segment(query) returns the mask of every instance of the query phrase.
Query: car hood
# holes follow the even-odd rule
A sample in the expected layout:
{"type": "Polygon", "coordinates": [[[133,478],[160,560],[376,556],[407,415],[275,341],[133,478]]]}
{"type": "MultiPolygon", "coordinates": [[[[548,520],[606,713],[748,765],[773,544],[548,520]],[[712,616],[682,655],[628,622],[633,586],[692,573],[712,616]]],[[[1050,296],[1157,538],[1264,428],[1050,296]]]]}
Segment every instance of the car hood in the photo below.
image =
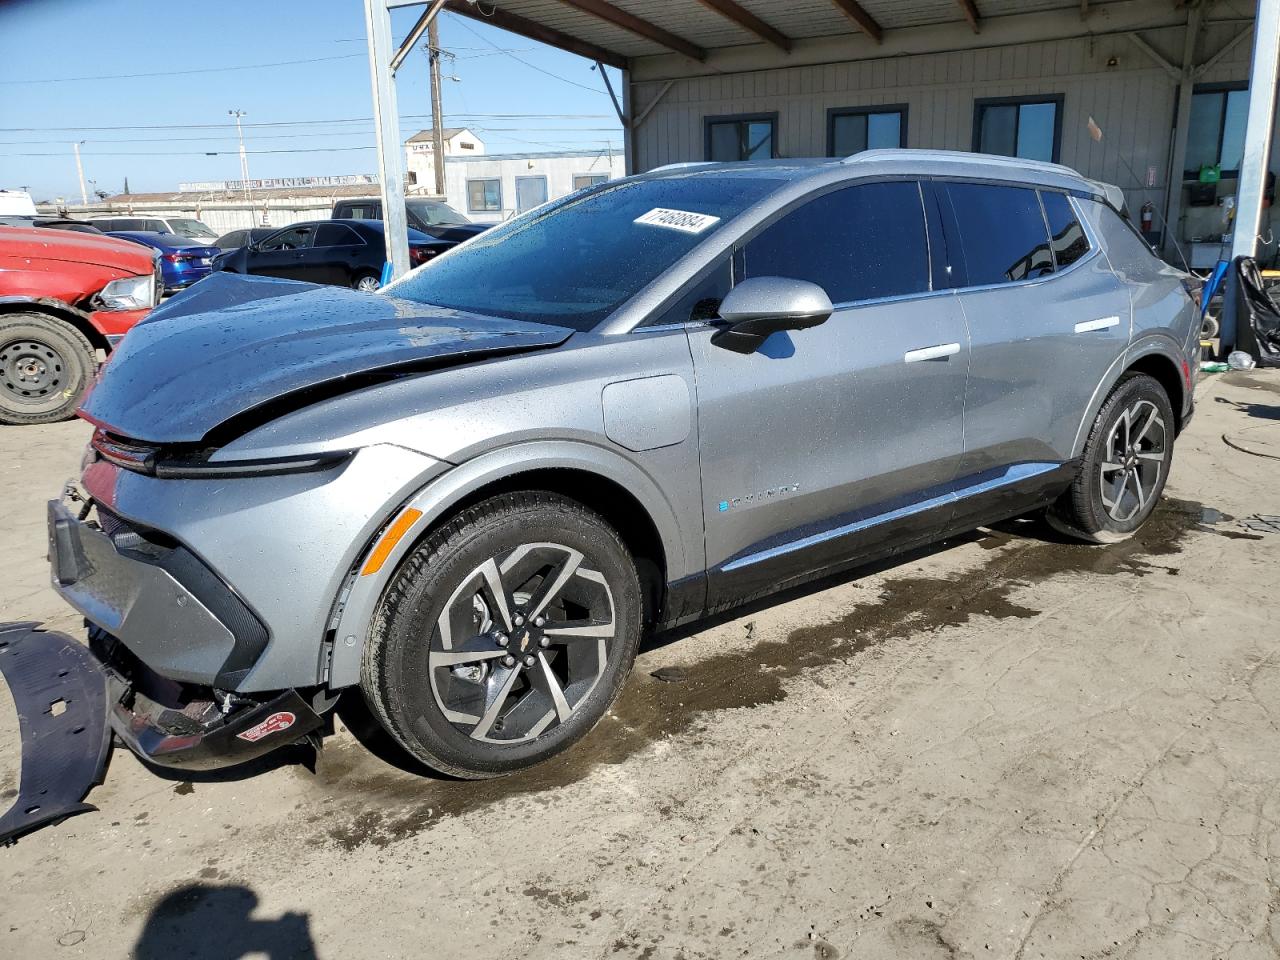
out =
{"type": "Polygon", "coordinates": [[[119,436],[154,443],[211,443],[210,433],[234,420],[245,428],[318,399],[390,378],[500,354],[558,346],[572,335],[571,329],[468,314],[383,295],[284,280],[215,273],[160,307],[133,328],[110,357],[79,413],[87,420],[119,436]]]}
{"type": "Polygon", "coordinates": [[[152,250],[137,243],[103,235],[68,230],[54,231],[44,228],[23,228],[5,227],[0,232],[0,248],[14,256],[97,265],[130,274],[144,275],[153,272],[154,262],[152,250]]]}

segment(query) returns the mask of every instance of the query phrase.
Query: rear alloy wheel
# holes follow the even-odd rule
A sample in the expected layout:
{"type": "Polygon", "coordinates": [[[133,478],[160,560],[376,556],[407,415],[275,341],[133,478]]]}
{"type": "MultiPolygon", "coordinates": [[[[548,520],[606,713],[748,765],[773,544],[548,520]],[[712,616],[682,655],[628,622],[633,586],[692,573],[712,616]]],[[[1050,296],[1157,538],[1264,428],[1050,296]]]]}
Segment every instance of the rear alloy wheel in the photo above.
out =
{"type": "Polygon", "coordinates": [[[1056,528],[1078,538],[1099,544],[1126,539],[1144,523],[1156,506],[1167,479],[1172,460],[1175,419],[1167,394],[1158,381],[1144,374],[1133,374],[1121,380],[1099,412],[1085,448],[1081,471],[1066,494],[1048,511],[1048,519],[1056,528]]]}
{"type": "Polygon", "coordinates": [[[407,558],[386,592],[366,653],[362,684],[367,699],[387,730],[418,759],[443,772],[466,778],[491,777],[521,769],[556,754],[586,734],[612,703],[633,661],[640,634],[640,591],[634,563],[615,531],[583,505],[549,493],[520,493],[501,496],[467,509],[430,536],[407,558]]]}
{"type": "Polygon", "coordinates": [[[18,425],[48,423],[71,418],[89,385],[96,367],[96,357],[92,345],[78,330],[61,320],[40,313],[0,314],[0,423],[18,425]]]}
{"type": "Polygon", "coordinates": [[[381,286],[380,278],[372,274],[365,274],[356,278],[352,285],[354,289],[366,292],[373,292],[379,290],[381,286]]]}

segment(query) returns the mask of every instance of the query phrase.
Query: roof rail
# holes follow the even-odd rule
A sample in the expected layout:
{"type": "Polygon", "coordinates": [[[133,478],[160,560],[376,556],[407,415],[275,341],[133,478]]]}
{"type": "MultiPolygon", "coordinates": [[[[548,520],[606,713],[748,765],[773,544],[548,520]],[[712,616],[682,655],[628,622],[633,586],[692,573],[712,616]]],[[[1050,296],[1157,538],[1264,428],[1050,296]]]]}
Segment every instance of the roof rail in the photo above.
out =
{"type": "Polygon", "coordinates": [[[973,152],[921,149],[893,148],[880,148],[863,151],[843,159],[840,163],[849,164],[870,162],[901,161],[917,162],[922,160],[990,165],[1043,172],[1082,178],[1079,172],[1065,165],[1041,161],[973,152]]]}

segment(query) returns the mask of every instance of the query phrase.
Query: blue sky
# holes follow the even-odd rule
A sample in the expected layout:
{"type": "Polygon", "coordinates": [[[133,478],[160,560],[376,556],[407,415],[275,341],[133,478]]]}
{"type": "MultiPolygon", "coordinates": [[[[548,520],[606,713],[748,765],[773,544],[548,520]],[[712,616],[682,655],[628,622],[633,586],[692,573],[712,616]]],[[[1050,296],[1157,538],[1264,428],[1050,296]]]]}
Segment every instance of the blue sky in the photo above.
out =
{"type": "MultiPolygon", "coordinates": [[[[86,177],[111,194],[119,192],[127,175],[133,193],[176,189],[178,182],[240,178],[231,108],[244,110],[251,177],[259,178],[375,172],[376,163],[371,122],[332,123],[372,116],[362,0],[221,0],[183,4],[153,0],[21,0],[0,3],[0,187],[29,188],[38,199],[79,197],[72,143],[80,140],[86,177]],[[128,79],[88,79],[122,74],[162,74],[128,79]],[[250,70],[246,65],[306,61],[250,70]]],[[[621,146],[622,132],[600,78],[587,60],[446,12],[440,20],[441,46],[456,57],[444,62],[443,94],[446,125],[471,127],[493,153],[621,146]]],[[[426,53],[415,51],[400,70],[398,90],[404,137],[429,124],[430,104],[426,53]]],[[[407,33],[421,8],[393,11],[393,30],[398,41],[407,33]]]]}

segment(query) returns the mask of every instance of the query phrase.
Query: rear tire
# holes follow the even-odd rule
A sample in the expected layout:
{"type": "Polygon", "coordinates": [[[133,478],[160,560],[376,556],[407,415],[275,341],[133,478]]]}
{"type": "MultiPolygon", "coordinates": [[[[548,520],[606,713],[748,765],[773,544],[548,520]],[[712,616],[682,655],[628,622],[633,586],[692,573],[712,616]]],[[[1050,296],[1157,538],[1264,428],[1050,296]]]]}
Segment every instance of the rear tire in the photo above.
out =
{"type": "Polygon", "coordinates": [[[586,735],[614,701],[632,665],[641,632],[641,593],[635,564],[621,538],[601,517],[575,501],[548,492],[520,492],[498,496],[462,511],[431,534],[410,553],[392,579],[375,617],[362,665],[361,689],[379,723],[413,756],[442,773],[469,779],[489,778],[514,772],[556,755],[586,735]]]}
{"type": "Polygon", "coordinates": [[[374,292],[380,289],[381,285],[381,280],[379,276],[371,273],[364,273],[358,275],[353,279],[352,284],[353,289],[368,292],[374,292]]]}
{"type": "Polygon", "coordinates": [[[1046,513],[1051,526],[1063,533],[1090,543],[1113,543],[1129,538],[1148,519],[1162,494],[1172,461],[1176,422],[1170,401],[1161,383],[1146,374],[1128,374],[1119,381],[1097,415],[1085,446],[1081,467],[1071,486],[1046,513]]]}
{"type": "Polygon", "coordinates": [[[62,320],[39,313],[0,314],[0,424],[25,425],[48,423],[68,419],[72,416],[90,385],[97,366],[95,350],[90,342],[79,330],[62,320]]]}

